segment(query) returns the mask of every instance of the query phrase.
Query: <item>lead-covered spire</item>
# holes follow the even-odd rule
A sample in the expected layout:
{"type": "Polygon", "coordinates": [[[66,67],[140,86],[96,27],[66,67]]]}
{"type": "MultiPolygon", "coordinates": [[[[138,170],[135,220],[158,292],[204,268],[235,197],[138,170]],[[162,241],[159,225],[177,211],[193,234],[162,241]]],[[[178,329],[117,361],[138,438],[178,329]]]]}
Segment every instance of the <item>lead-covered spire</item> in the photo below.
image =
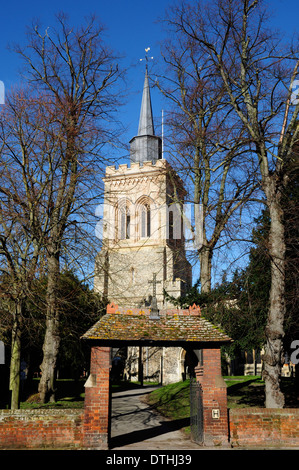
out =
{"type": "Polygon", "coordinates": [[[155,162],[157,160],[162,158],[162,143],[161,138],[155,135],[152,108],[150,89],[148,75],[148,70],[146,66],[144,83],[141,106],[138,130],[138,134],[130,142],[131,146],[130,151],[130,158],[131,162],[137,162],[141,163],[147,161],[155,162]]]}
{"type": "Polygon", "coordinates": [[[154,128],[152,109],[150,90],[148,76],[148,71],[146,66],[145,78],[144,83],[142,99],[140,114],[138,132],[138,136],[149,135],[155,135],[154,128]]]}

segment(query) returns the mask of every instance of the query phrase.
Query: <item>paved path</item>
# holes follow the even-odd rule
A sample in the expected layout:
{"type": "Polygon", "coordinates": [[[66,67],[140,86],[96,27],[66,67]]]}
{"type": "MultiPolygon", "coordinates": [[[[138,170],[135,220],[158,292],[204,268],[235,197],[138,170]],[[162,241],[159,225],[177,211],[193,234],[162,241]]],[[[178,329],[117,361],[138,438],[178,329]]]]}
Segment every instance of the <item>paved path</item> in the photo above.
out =
{"type": "MultiPolygon", "coordinates": [[[[144,386],[136,389],[113,393],[112,398],[112,414],[110,450],[163,450],[167,451],[196,450],[234,450],[230,446],[224,447],[207,447],[198,445],[190,440],[183,432],[182,428],[189,425],[189,419],[170,421],[159,414],[147,404],[144,399],[147,393],[148,393],[156,388],[144,386]]],[[[248,448],[251,450],[287,450],[274,447],[266,447],[248,448]]],[[[299,448],[295,448],[290,450],[298,450],[299,448]]]]}
{"type": "Polygon", "coordinates": [[[135,449],[144,450],[199,450],[202,448],[194,443],[183,433],[182,428],[189,424],[189,419],[185,420],[176,420],[171,422],[156,412],[148,405],[143,400],[146,394],[155,389],[147,386],[140,388],[121,392],[113,393],[112,398],[111,444],[111,450],[117,450],[135,449]]]}

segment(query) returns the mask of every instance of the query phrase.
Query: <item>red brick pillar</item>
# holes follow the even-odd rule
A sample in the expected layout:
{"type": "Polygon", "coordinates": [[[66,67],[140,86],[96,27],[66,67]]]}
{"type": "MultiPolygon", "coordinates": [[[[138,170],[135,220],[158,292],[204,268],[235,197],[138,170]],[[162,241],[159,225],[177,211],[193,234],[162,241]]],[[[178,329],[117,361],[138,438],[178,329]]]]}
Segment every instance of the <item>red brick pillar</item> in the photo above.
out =
{"type": "Polygon", "coordinates": [[[84,420],[84,447],[92,449],[107,450],[109,445],[110,429],[110,379],[110,347],[92,347],[91,352],[90,375],[85,385],[84,420]]]}
{"type": "Polygon", "coordinates": [[[195,369],[197,381],[201,384],[202,388],[203,410],[204,444],[209,446],[211,445],[224,446],[228,445],[228,428],[227,405],[227,390],[226,385],[221,373],[221,356],[220,349],[203,349],[203,363],[195,369]]]}

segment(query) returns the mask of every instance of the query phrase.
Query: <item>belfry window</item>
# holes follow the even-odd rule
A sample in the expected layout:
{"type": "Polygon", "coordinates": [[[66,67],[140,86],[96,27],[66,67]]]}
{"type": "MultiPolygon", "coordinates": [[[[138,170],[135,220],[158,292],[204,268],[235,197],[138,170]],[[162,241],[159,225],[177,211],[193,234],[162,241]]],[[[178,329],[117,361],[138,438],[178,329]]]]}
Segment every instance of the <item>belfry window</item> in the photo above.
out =
{"type": "Polygon", "coordinates": [[[148,205],[143,205],[141,211],[141,237],[143,238],[150,237],[151,233],[151,215],[150,206],[148,205]]]}
{"type": "Polygon", "coordinates": [[[130,237],[130,213],[128,208],[122,208],[120,212],[120,239],[129,239],[130,237]]]}

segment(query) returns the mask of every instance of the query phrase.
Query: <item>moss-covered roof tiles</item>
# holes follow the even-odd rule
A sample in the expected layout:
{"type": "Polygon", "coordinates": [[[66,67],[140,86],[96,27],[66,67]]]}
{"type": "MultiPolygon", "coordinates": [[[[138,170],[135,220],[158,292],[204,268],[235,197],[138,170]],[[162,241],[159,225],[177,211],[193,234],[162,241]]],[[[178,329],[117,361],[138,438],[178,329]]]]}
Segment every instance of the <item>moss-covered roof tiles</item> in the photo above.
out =
{"type": "Polygon", "coordinates": [[[178,343],[210,343],[218,345],[233,341],[220,328],[215,326],[201,316],[199,307],[194,306],[184,310],[180,309],[172,309],[164,310],[159,312],[159,319],[152,319],[150,309],[138,309],[120,308],[112,304],[107,307],[107,313],[91,328],[83,335],[82,339],[89,340],[101,344],[116,343],[123,342],[140,344],[165,343],[171,344],[178,343]]]}

